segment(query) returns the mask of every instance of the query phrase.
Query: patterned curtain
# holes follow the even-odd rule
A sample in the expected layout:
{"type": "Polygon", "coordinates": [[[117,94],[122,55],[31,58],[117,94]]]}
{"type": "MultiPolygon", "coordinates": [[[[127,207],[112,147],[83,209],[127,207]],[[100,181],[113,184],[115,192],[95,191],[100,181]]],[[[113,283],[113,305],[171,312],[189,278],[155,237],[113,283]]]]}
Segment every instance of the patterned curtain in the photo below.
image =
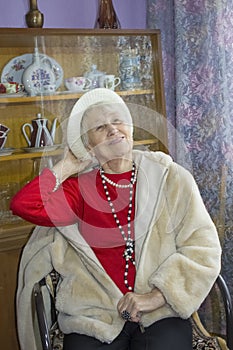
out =
{"type": "Polygon", "coordinates": [[[147,0],[147,27],[161,29],[166,103],[168,121],[172,127],[168,129],[170,146],[171,152],[176,161],[186,167],[190,167],[199,186],[205,204],[217,227],[223,250],[222,261],[222,274],[226,280],[233,297],[233,140],[233,0],[165,0],[147,0]],[[171,128],[176,129],[176,133],[170,133],[171,128]]]}

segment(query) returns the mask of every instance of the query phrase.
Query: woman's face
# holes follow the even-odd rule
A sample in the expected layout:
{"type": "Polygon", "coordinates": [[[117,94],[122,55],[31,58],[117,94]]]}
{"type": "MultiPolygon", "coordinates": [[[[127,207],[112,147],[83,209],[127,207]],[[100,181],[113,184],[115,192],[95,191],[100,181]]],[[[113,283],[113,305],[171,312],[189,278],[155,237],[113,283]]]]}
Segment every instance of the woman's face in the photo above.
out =
{"type": "Polygon", "coordinates": [[[117,104],[118,105],[102,105],[96,106],[87,112],[84,117],[84,128],[87,134],[89,147],[101,164],[105,163],[107,161],[118,158],[131,158],[133,144],[132,131],[132,125],[130,124],[129,117],[125,108],[123,108],[117,104]]]}

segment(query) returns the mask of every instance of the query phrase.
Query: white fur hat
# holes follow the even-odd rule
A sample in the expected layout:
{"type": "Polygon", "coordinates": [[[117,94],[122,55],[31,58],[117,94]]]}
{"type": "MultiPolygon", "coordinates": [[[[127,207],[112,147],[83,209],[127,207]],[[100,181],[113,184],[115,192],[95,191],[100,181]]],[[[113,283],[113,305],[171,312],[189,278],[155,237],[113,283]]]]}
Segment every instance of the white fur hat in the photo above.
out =
{"type": "Polygon", "coordinates": [[[98,88],[87,92],[81,96],[81,97],[75,104],[72,110],[68,121],[67,132],[67,140],[69,147],[75,156],[80,159],[85,160],[91,158],[85,147],[82,141],[81,136],[81,123],[84,112],[92,105],[103,102],[101,103],[111,104],[120,103],[125,109],[130,122],[132,125],[132,119],[128,108],[122,98],[115,92],[106,88],[98,88]]]}

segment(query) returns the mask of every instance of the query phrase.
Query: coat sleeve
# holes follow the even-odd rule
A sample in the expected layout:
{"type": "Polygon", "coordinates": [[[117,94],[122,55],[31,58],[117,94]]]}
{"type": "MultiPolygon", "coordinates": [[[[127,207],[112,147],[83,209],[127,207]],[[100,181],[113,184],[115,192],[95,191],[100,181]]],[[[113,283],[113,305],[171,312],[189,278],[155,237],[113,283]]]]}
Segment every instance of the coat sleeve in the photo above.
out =
{"type": "Polygon", "coordinates": [[[10,207],[14,215],[18,215],[27,221],[34,223],[35,225],[51,227],[54,226],[65,226],[73,224],[77,222],[78,218],[82,216],[82,198],[79,191],[78,182],[75,177],[70,178],[63,182],[57,191],[53,192],[53,189],[55,185],[55,178],[52,172],[48,169],[44,169],[41,174],[42,175],[36,177],[24,186],[11,200],[10,207]]]}
{"type": "Polygon", "coordinates": [[[173,163],[169,172],[165,187],[164,207],[161,222],[158,226],[163,225],[166,221],[166,227],[159,227],[160,231],[167,235],[171,235],[172,243],[174,247],[170,254],[164,258],[158,268],[151,276],[149,282],[151,287],[156,287],[160,289],[164,296],[167,302],[180,317],[185,318],[190,317],[193,312],[197,310],[208,294],[216,279],[220,271],[221,261],[221,248],[217,231],[206,209],[197,186],[191,174],[183,168],[173,163]]]}

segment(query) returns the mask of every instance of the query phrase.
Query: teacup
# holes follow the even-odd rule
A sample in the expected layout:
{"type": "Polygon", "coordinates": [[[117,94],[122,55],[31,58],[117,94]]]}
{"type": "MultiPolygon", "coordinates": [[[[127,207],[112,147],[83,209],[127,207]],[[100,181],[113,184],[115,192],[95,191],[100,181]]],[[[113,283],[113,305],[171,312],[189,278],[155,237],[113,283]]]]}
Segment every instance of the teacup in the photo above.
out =
{"type": "Polygon", "coordinates": [[[80,92],[88,90],[91,86],[92,85],[92,81],[89,79],[85,77],[80,76],[78,77],[73,77],[65,79],[65,85],[68,90],[76,92],[80,92]]]}
{"type": "Polygon", "coordinates": [[[0,124],[0,148],[1,150],[4,146],[6,142],[7,138],[7,133],[11,130],[8,127],[2,124],[0,124]]]}
{"type": "Polygon", "coordinates": [[[0,83],[0,93],[8,93],[6,94],[16,93],[22,91],[23,91],[23,85],[15,82],[9,82],[5,83],[0,83]]]}
{"type": "Polygon", "coordinates": [[[115,90],[115,86],[116,87],[120,84],[121,80],[119,77],[115,77],[115,75],[104,75],[99,78],[99,86],[105,88],[112,90],[115,90]]]}

